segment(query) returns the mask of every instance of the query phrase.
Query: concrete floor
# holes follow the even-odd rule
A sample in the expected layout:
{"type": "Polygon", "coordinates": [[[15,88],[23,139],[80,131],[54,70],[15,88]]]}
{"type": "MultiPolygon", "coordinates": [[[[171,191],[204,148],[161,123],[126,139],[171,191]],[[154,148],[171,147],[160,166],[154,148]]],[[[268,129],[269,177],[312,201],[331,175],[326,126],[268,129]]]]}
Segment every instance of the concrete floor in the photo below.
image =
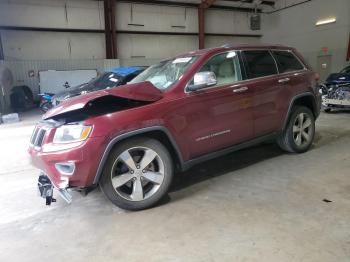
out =
{"type": "Polygon", "coordinates": [[[177,177],[171,193],[161,206],[141,212],[127,212],[115,207],[97,189],[86,197],[74,192],[74,202],[68,206],[62,199],[48,208],[37,195],[36,186],[38,171],[29,165],[26,150],[33,125],[39,118],[37,113],[30,112],[25,114],[21,123],[0,126],[0,261],[182,261],[317,261],[350,262],[350,113],[322,114],[317,123],[317,135],[313,149],[302,155],[284,154],[275,145],[267,144],[231,154],[198,166],[177,177]],[[323,199],[333,201],[326,204],[323,199]]]}

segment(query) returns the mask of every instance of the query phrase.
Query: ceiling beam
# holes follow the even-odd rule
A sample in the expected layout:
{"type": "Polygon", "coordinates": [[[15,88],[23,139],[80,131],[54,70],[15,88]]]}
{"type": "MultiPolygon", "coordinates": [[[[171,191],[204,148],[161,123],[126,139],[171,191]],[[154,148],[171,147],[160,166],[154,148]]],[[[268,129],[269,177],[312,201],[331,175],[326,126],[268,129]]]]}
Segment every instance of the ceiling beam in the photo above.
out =
{"type": "Polygon", "coordinates": [[[202,0],[201,5],[200,3],[199,8],[207,9],[208,8],[217,0],[202,0]]]}
{"type": "MultiPolygon", "coordinates": [[[[254,0],[243,0],[245,1],[241,0],[222,0],[220,1],[227,2],[238,2],[243,3],[254,4],[254,0]]],[[[262,0],[260,4],[258,5],[262,5],[273,6],[275,5],[275,1],[269,0],[262,0]]]]}
{"type": "MultiPolygon", "coordinates": [[[[115,0],[118,2],[130,3],[141,4],[162,5],[172,6],[185,7],[198,8],[198,4],[194,3],[182,2],[174,2],[162,0],[115,0]]],[[[227,10],[245,12],[250,12],[254,11],[254,8],[248,7],[241,7],[225,5],[215,5],[213,4],[208,8],[212,9],[216,9],[227,10]]],[[[261,8],[256,11],[261,12],[261,8]]]]}

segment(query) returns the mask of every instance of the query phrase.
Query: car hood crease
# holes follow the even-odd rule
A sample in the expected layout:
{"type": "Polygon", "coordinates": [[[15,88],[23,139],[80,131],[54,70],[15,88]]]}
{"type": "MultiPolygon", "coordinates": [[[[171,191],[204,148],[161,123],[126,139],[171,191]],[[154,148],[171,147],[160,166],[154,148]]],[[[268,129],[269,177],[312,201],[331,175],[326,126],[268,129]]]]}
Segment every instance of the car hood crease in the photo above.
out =
{"type": "Polygon", "coordinates": [[[104,96],[114,96],[137,101],[150,102],[154,102],[159,100],[163,98],[163,93],[158,89],[151,83],[147,81],[133,84],[129,84],[109,89],[92,92],[87,94],[75,97],[63,102],[63,103],[47,112],[43,117],[43,119],[48,119],[58,115],[77,110],[84,108],[87,104],[95,100],[104,96]]]}

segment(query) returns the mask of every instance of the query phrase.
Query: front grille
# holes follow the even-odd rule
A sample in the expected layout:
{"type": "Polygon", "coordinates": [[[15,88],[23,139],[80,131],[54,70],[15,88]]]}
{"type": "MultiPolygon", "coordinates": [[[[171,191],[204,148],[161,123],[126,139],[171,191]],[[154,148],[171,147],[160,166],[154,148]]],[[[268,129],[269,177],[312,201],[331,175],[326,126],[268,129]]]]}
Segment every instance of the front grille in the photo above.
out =
{"type": "Polygon", "coordinates": [[[46,133],[46,130],[42,128],[38,127],[36,127],[34,131],[30,141],[33,146],[37,147],[41,147],[42,144],[46,133]]]}

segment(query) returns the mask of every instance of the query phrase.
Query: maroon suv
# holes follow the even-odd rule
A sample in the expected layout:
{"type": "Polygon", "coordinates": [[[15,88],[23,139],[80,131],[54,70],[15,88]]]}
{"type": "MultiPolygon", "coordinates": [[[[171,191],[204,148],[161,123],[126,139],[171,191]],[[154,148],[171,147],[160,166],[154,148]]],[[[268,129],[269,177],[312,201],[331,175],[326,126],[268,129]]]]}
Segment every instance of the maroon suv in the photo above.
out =
{"type": "Polygon", "coordinates": [[[67,188],[88,189],[99,185],[106,196],[116,205],[124,209],[137,210],[153,206],[168,192],[175,170],[184,170],[200,162],[270,139],[275,138],[282,149],[289,152],[302,153],[310,148],[315,134],[315,122],[320,110],[320,97],[317,84],[318,76],[293,48],[280,46],[226,46],[190,52],[164,61],[150,67],[126,85],[73,98],[52,109],[34,129],[29,150],[33,164],[42,171],[38,184],[42,195],[50,205],[53,186],[66,201],[70,202],[72,198],[67,188]]]}

